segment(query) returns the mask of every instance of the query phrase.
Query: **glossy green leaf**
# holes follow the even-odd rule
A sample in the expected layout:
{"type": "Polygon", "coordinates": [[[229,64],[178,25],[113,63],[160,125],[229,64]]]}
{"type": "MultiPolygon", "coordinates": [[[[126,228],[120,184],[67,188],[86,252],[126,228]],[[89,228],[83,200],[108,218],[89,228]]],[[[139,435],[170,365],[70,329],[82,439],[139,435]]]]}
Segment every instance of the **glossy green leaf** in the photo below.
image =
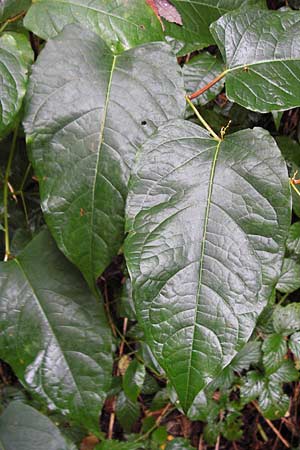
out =
{"type": "Polygon", "coordinates": [[[264,382],[265,380],[263,374],[260,373],[255,371],[251,371],[247,373],[246,378],[243,379],[240,391],[241,399],[243,403],[248,403],[257,398],[261,393],[264,387],[264,382]]]}
{"type": "Polygon", "coordinates": [[[80,274],[60,253],[48,232],[43,231],[13,260],[0,265],[0,357],[9,363],[22,383],[35,394],[47,402],[49,408],[58,410],[91,430],[98,430],[98,417],[111,381],[112,358],[111,351],[112,347],[110,332],[101,302],[92,295],[80,274]]]}
{"type": "Polygon", "coordinates": [[[295,368],[294,363],[290,360],[284,360],[277,370],[273,373],[271,374],[269,378],[272,383],[286,383],[296,381],[299,379],[299,373],[297,369],[295,368]]]}
{"type": "Polygon", "coordinates": [[[296,222],[291,226],[286,244],[287,248],[288,251],[298,256],[300,256],[300,222],[296,222]]]}
{"type": "Polygon", "coordinates": [[[132,402],[136,401],[141,391],[145,378],[146,373],[144,364],[142,364],[135,358],[130,364],[127,369],[124,375],[123,380],[123,388],[126,395],[132,402]]]}
{"type": "Polygon", "coordinates": [[[157,393],[161,388],[156,379],[147,372],[146,373],[146,374],[142,388],[141,393],[145,395],[153,395],[157,393]]]}
{"type": "Polygon", "coordinates": [[[42,38],[46,40],[55,36],[67,25],[76,23],[81,25],[98,34],[108,45],[114,52],[118,53],[141,44],[153,41],[160,41],[164,39],[162,27],[152,9],[147,5],[145,1],[137,0],[95,0],[35,0],[27,14],[24,21],[24,25],[31,31],[42,38]]]}
{"type": "Polygon", "coordinates": [[[280,384],[270,382],[265,384],[260,395],[258,400],[259,406],[262,412],[265,417],[271,420],[275,420],[283,417],[288,410],[290,405],[289,398],[282,390],[282,388],[280,384]]]}
{"type": "Polygon", "coordinates": [[[256,341],[252,341],[245,344],[245,345],[238,353],[234,358],[230,366],[232,370],[240,372],[243,370],[249,370],[250,364],[258,364],[260,360],[261,356],[261,343],[256,341]]]}
{"type": "Polygon", "coordinates": [[[142,146],[132,178],[127,206],[127,230],[129,234],[125,242],[125,254],[131,275],[138,318],[155,356],[176,388],[182,407],[187,410],[198,393],[228,365],[252,334],[257,318],[270,295],[280,273],[290,218],[290,194],[286,166],[278,148],[269,134],[262,129],[246,130],[227,136],[223,142],[215,142],[201,126],[178,120],[164,125],[142,146]]]}
{"type": "Polygon", "coordinates": [[[229,99],[242,105],[254,111],[267,112],[277,110],[286,110],[300,105],[300,97],[296,94],[299,90],[300,72],[300,46],[298,38],[300,31],[299,13],[294,11],[289,12],[267,11],[256,9],[228,13],[213,24],[210,29],[223,55],[228,71],[226,78],[226,93],[229,99]]]}
{"type": "Polygon", "coordinates": [[[244,8],[251,5],[260,8],[266,7],[266,0],[172,0],[172,4],[175,6],[181,17],[182,21],[182,26],[164,21],[165,27],[165,34],[174,38],[184,44],[177,55],[184,55],[198,49],[201,49],[211,44],[214,44],[214,39],[211,34],[209,28],[210,24],[229,11],[239,8],[244,8]]]}
{"type": "Polygon", "coordinates": [[[284,261],[280,277],[276,286],[277,290],[283,293],[290,293],[295,291],[300,288],[300,264],[297,259],[291,258],[285,258],[284,261]]]}
{"type": "Polygon", "coordinates": [[[0,5],[0,22],[4,22],[7,19],[11,17],[15,16],[28,9],[31,3],[31,0],[1,0],[0,5]]]}
{"type": "Polygon", "coordinates": [[[15,401],[11,403],[0,417],[0,442],[1,450],[39,450],[43,449],[52,450],[76,450],[76,446],[68,442],[51,420],[31,407],[19,401],[15,401]]]}
{"type": "Polygon", "coordinates": [[[287,352],[287,343],[283,335],[279,334],[272,334],[265,339],[262,346],[263,356],[263,362],[266,373],[270,374],[277,370],[281,365],[287,352]]]}
{"type": "MultiPolygon", "coordinates": [[[[293,333],[290,337],[288,344],[289,348],[292,352],[293,353],[296,360],[299,361],[300,361],[300,332],[293,333]]],[[[299,364],[298,367],[299,369],[299,364]]]]}
{"type": "MultiPolygon", "coordinates": [[[[220,74],[224,69],[222,60],[206,52],[204,52],[191,59],[188,63],[184,65],[183,70],[184,82],[187,93],[190,94],[203,87],[220,74]]],[[[217,94],[220,93],[224,85],[224,80],[222,80],[215,85],[213,87],[197,98],[197,103],[203,105],[214,99],[217,94]]]]}
{"type": "Polygon", "coordinates": [[[287,306],[283,306],[277,305],[273,313],[273,322],[274,330],[278,333],[285,334],[283,335],[288,335],[299,330],[300,330],[300,303],[291,303],[287,306]]]}
{"type": "Polygon", "coordinates": [[[0,107],[0,140],[15,126],[26,90],[28,78],[29,65],[33,62],[33,55],[28,38],[25,35],[11,32],[12,33],[6,33],[0,36],[0,96],[1,100],[0,107]]]}
{"type": "Polygon", "coordinates": [[[127,397],[123,391],[118,395],[116,406],[116,416],[124,431],[126,432],[130,432],[133,426],[139,418],[140,414],[140,404],[136,401],[132,401],[127,397]]]}
{"type": "Polygon", "coordinates": [[[168,45],[163,43],[153,43],[130,50],[118,56],[114,56],[102,40],[94,33],[71,25],[46,45],[33,69],[27,100],[27,112],[25,127],[31,149],[31,159],[40,182],[40,190],[43,210],[49,227],[63,253],[80,269],[91,286],[121,247],[123,238],[125,201],[129,176],[137,148],[165,120],[184,115],[185,102],[180,68],[168,45]]]}

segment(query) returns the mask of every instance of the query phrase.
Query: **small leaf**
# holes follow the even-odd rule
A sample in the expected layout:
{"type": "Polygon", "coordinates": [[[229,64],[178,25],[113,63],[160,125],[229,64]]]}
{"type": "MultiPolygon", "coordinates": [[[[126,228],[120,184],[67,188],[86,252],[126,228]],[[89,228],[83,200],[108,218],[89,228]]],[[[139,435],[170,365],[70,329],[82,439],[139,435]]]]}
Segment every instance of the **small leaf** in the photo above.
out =
{"type": "Polygon", "coordinates": [[[281,274],[276,287],[277,290],[283,293],[290,293],[295,291],[300,288],[300,264],[297,260],[290,257],[291,258],[285,258],[284,261],[281,274]]]}
{"type": "Polygon", "coordinates": [[[45,401],[49,408],[57,410],[90,429],[98,431],[98,417],[111,382],[112,357],[111,352],[112,345],[110,332],[102,305],[90,292],[77,270],[60,254],[48,232],[42,231],[15,259],[0,265],[0,352],[1,358],[9,363],[24,386],[45,401]]]}
{"type": "Polygon", "coordinates": [[[230,366],[232,370],[239,372],[243,370],[249,370],[250,364],[258,364],[260,360],[262,354],[261,349],[261,343],[256,341],[252,341],[245,344],[245,345],[238,353],[234,358],[230,366]]]}
{"type": "Polygon", "coordinates": [[[145,370],[145,366],[136,359],[134,359],[130,364],[125,373],[123,380],[123,388],[126,395],[132,402],[136,401],[141,391],[145,378],[146,371],[145,370]]]}
{"type": "Polygon", "coordinates": [[[124,235],[124,213],[128,181],[137,149],[156,128],[170,118],[183,116],[185,108],[183,85],[180,68],[169,46],[163,43],[153,43],[130,50],[118,56],[114,56],[102,40],[95,34],[73,25],[65,28],[61,34],[47,43],[33,68],[27,100],[27,112],[25,124],[32,162],[40,183],[42,206],[47,223],[61,250],[81,271],[92,289],[96,279],[110,263],[113,256],[117,254],[122,244],[124,235]]]}
{"type": "Polygon", "coordinates": [[[43,449],[52,450],[76,450],[75,446],[67,441],[56,426],[46,417],[31,407],[19,401],[13,401],[6,409],[0,417],[0,434],[1,450],[39,450],[43,449]]]}
{"type": "Polygon", "coordinates": [[[8,132],[12,130],[16,123],[19,111],[20,111],[23,99],[26,92],[29,65],[33,62],[33,55],[28,38],[25,35],[11,32],[12,33],[4,33],[0,38],[0,58],[1,62],[0,69],[0,95],[1,99],[0,116],[0,139],[4,137],[8,132]]]}
{"type": "Polygon", "coordinates": [[[160,41],[164,39],[162,27],[155,14],[145,1],[137,0],[115,0],[111,1],[103,0],[80,0],[35,0],[27,14],[24,21],[24,25],[35,34],[46,40],[55,36],[62,31],[65,26],[76,23],[96,33],[104,40],[114,53],[120,53],[123,51],[151,41],[160,41]]]}
{"type": "Polygon", "coordinates": [[[145,395],[152,395],[157,393],[160,389],[160,387],[156,379],[147,372],[146,373],[146,374],[142,388],[141,393],[145,395]]]}
{"type": "Polygon", "coordinates": [[[287,136],[276,136],[276,141],[286,161],[289,165],[294,165],[296,171],[296,167],[300,167],[300,147],[299,143],[287,136]]]}
{"type": "Polygon", "coordinates": [[[283,417],[289,408],[289,397],[283,393],[281,385],[276,383],[268,382],[270,383],[265,383],[264,388],[263,388],[258,400],[259,406],[262,412],[265,417],[271,420],[275,420],[283,417]]]}
{"type": "Polygon", "coordinates": [[[288,251],[298,256],[300,256],[300,222],[296,222],[291,226],[286,244],[287,248],[288,251]]]}
{"type": "Polygon", "coordinates": [[[273,322],[274,328],[276,332],[287,335],[291,334],[296,331],[300,330],[300,303],[291,303],[287,306],[283,306],[277,305],[273,313],[273,322]]]}
{"type": "Polygon", "coordinates": [[[263,356],[263,363],[267,374],[273,373],[275,371],[280,367],[285,356],[287,352],[287,343],[284,337],[280,334],[274,334],[267,337],[264,341],[262,346],[263,356]]]}
{"type": "Polygon", "coordinates": [[[243,381],[243,383],[240,390],[241,399],[244,404],[248,403],[257,398],[261,393],[264,388],[264,384],[265,380],[263,374],[259,373],[255,371],[251,371],[247,373],[246,377],[243,381]]]}
{"type": "Polygon", "coordinates": [[[300,31],[299,13],[294,11],[283,12],[253,9],[230,12],[209,27],[224,57],[228,71],[226,78],[226,94],[229,99],[255,111],[265,112],[285,110],[295,107],[300,106],[300,98],[295,94],[298,90],[300,75],[300,48],[298,38],[300,31]]]}
{"type": "Polygon", "coordinates": [[[0,23],[3,22],[9,18],[15,16],[28,9],[31,3],[31,0],[1,0],[0,5],[0,23]]]}
{"type": "MultiPolygon", "coordinates": [[[[205,86],[213,79],[219,75],[224,69],[222,60],[206,52],[204,52],[191,59],[188,63],[184,65],[183,70],[184,82],[187,93],[190,94],[205,86]]],[[[224,85],[224,80],[221,80],[210,89],[198,97],[196,103],[203,105],[211,101],[219,93],[220,93],[224,85]]]]}
{"type": "MultiPolygon", "coordinates": [[[[292,352],[293,353],[296,360],[299,361],[300,361],[300,332],[296,332],[298,333],[293,333],[290,337],[288,344],[289,348],[292,352]]],[[[300,368],[298,363],[298,369],[300,368]]]]}
{"type": "Polygon", "coordinates": [[[116,416],[121,425],[125,432],[131,432],[133,426],[139,418],[140,414],[140,404],[136,401],[132,401],[127,397],[123,391],[118,395],[116,407],[116,416]]]}
{"type": "Polygon", "coordinates": [[[197,394],[226,367],[252,334],[257,318],[269,299],[280,272],[290,220],[289,214],[290,198],[286,165],[274,141],[267,132],[257,128],[228,135],[221,143],[211,139],[206,131],[189,122],[177,120],[162,126],[142,147],[132,176],[127,206],[127,237],[124,248],[133,286],[134,297],[139,323],[143,327],[147,341],[159,363],[165,370],[179,397],[182,407],[187,411],[197,394]]]}
{"type": "Polygon", "coordinates": [[[280,366],[275,372],[271,374],[269,378],[271,383],[287,383],[295,381],[298,381],[299,377],[299,373],[297,369],[295,367],[292,361],[288,360],[284,360],[280,366]]]}

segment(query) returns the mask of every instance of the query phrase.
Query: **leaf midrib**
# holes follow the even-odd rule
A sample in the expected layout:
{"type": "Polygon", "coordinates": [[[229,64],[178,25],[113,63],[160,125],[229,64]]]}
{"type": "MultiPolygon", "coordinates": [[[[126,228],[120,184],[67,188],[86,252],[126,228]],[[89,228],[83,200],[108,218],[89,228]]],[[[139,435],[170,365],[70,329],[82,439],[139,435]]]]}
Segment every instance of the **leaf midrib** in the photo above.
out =
{"type": "Polygon", "coordinates": [[[198,287],[196,297],[196,304],[194,318],[193,329],[192,346],[190,352],[190,356],[189,360],[185,399],[184,403],[184,407],[186,407],[188,403],[189,389],[191,385],[190,383],[191,375],[191,369],[193,356],[195,337],[196,326],[198,313],[198,308],[200,301],[200,293],[202,285],[203,263],[204,263],[206,242],[207,229],[209,217],[213,187],[214,178],[215,174],[217,161],[222,141],[219,141],[216,147],[215,153],[212,162],[210,175],[208,189],[208,194],[207,198],[205,214],[203,232],[201,244],[200,257],[199,271],[198,280],[198,287]]]}
{"type": "Polygon", "coordinates": [[[93,251],[94,237],[94,225],[95,199],[96,185],[99,169],[101,148],[102,146],[106,121],[111,90],[112,84],[112,80],[117,58],[117,56],[113,54],[113,58],[110,75],[108,83],[105,102],[103,111],[103,115],[100,129],[99,138],[99,143],[97,151],[97,157],[95,169],[94,180],[92,190],[91,216],[91,220],[90,224],[91,234],[90,256],[91,266],[91,273],[94,283],[95,271],[95,260],[92,255],[93,251]]]}

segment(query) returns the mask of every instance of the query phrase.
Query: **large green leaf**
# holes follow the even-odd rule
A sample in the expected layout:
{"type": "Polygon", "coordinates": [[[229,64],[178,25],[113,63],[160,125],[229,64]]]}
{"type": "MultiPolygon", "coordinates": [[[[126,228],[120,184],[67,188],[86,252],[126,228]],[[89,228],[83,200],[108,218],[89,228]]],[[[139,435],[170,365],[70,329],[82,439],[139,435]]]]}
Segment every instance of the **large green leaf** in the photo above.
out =
{"type": "Polygon", "coordinates": [[[26,10],[27,10],[31,3],[31,0],[1,0],[0,3],[0,22],[2,22],[9,18],[18,14],[26,10]]]}
{"type": "Polygon", "coordinates": [[[80,24],[99,34],[115,52],[119,53],[125,49],[128,49],[147,42],[164,40],[164,37],[161,25],[151,8],[142,0],[39,0],[35,0],[24,20],[24,24],[28,29],[44,39],[48,39],[57,35],[66,25],[75,23],[80,24]]]}
{"type": "Polygon", "coordinates": [[[48,232],[43,231],[33,240],[17,258],[0,265],[0,357],[9,363],[24,386],[46,401],[50,408],[59,410],[90,429],[98,430],[98,416],[105,398],[105,393],[110,387],[112,363],[110,330],[107,324],[102,305],[89,291],[79,272],[61,255],[48,232]]]}
{"type": "Polygon", "coordinates": [[[300,19],[299,12],[294,11],[284,12],[259,10],[249,9],[251,10],[228,13],[212,25],[210,29],[222,53],[227,66],[228,72],[226,76],[226,92],[229,99],[255,111],[265,112],[288,109],[293,107],[300,106],[299,86],[300,78],[300,42],[298,38],[300,31],[300,19]]]}
{"type": "Polygon", "coordinates": [[[4,137],[14,126],[26,91],[29,65],[33,62],[33,53],[29,41],[25,35],[16,33],[5,33],[0,38],[0,96],[1,100],[0,105],[0,139],[4,137]]]}
{"type": "Polygon", "coordinates": [[[180,14],[182,21],[182,26],[171,23],[165,21],[165,33],[183,43],[184,45],[180,50],[178,55],[184,55],[195,50],[203,48],[214,43],[214,39],[210,32],[209,28],[210,24],[229,11],[239,8],[244,8],[251,5],[261,9],[267,6],[265,0],[172,0],[172,3],[180,14]]]}
{"type": "Polygon", "coordinates": [[[48,43],[34,67],[30,83],[25,126],[31,149],[31,159],[39,179],[42,205],[48,224],[62,251],[83,273],[91,286],[118,251],[123,241],[124,213],[128,179],[137,148],[161,123],[184,114],[185,104],[181,71],[168,45],[163,43],[153,43],[130,50],[118,56],[114,56],[102,40],[95,34],[71,24],[60,35],[48,43]]]}
{"type": "Polygon", "coordinates": [[[20,401],[15,401],[11,403],[0,417],[0,446],[1,450],[39,450],[43,449],[52,450],[76,450],[75,445],[69,443],[54,424],[48,418],[29,406],[24,404],[20,401]]]}
{"type": "Polygon", "coordinates": [[[178,120],[164,125],[143,145],[131,182],[127,210],[127,230],[129,234],[125,243],[125,253],[133,283],[133,290],[139,320],[155,355],[176,389],[183,408],[187,410],[198,392],[221,372],[250,337],[259,314],[263,309],[280,273],[284,250],[284,243],[290,223],[290,200],[289,183],[285,163],[275,142],[267,132],[259,128],[237,132],[218,142],[209,137],[207,132],[194,124],[178,120]]]}

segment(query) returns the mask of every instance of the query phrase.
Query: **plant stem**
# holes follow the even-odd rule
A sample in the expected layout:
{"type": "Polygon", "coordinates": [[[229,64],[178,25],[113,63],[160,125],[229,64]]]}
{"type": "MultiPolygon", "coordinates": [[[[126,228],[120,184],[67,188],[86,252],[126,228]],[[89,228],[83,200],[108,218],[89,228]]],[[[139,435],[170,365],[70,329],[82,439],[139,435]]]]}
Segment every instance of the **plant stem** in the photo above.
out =
{"type": "Polygon", "coordinates": [[[188,96],[186,96],[186,100],[193,110],[195,114],[199,120],[203,125],[209,132],[216,141],[221,142],[222,140],[213,130],[210,126],[200,114],[196,107],[194,106],[192,102],[188,96]]]}
{"type": "Polygon", "coordinates": [[[137,439],[136,440],[135,442],[139,442],[148,438],[154,430],[156,430],[160,425],[161,421],[165,418],[171,413],[177,409],[174,406],[173,408],[171,403],[168,403],[160,415],[157,419],[154,425],[144,434],[137,439]]]}
{"type": "Polygon", "coordinates": [[[189,99],[191,100],[196,98],[208,90],[218,82],[227,74],[228,70],[226,70],[220,74],[210,82],[206,85],[188,96],[189,99]]]}
{"type": "Polygon", "coordinates": [[[299,180],[294,180],[293,178],[291,179],[290,180],[290,184],[292,188],[293,190],[294,188],[294,190],[299,197],[300,195],[300,194],[298,190],[295,185],[295,184],[299,184],[294,182],[299,180]]]}
{"type": "Polygon", "coordinates": [[[262,417],[263,417],[266,422],[283,444],[285,447],[290,448],[290,444],[287,441],[281,434],[278,429],[274,426],[272,422],[264,416],[257,403],[255,402],[257,401],[252,401],[252,403],[262,417]]]}
{"type": "Polygon", "coordinates": [[[9,179],[11,168],[12,163],[15,151],[19,127],[19,123],[17,123],[14,132],[8,160],[6,169],[5,173],[3,194],[4,216],[5,240],[5,254],[4,261],[7,261],[10,257],[10,247],[9,236],[8,213],[8,197],[9,183],[9,179]]]}
{"type": "Polygon", "coordinates": [[[6,20],[3,24],[0,29],[0,33],[2,33],[4,31],[8,24],[16,21],[24,16],[25,12],[23,10],[22,12],[15,16],[6,20]]]}
{"type": "Polygon", "coordinates": [[[289,295],[291,293],[285,293],[281,298],[277,304],[277,305],[281,305],[286,299],[289,295]]]}

